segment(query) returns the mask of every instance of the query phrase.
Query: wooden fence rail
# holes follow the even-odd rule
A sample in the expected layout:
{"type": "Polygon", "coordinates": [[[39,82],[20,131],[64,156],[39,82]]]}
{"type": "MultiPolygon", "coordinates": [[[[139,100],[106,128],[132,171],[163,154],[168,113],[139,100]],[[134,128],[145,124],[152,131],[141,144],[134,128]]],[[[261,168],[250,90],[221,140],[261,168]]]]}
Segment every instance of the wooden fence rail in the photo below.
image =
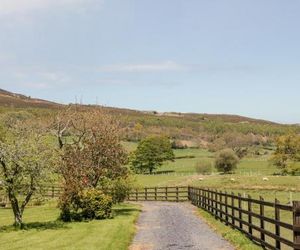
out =
{"type": "Polygon", "coordinates": [[[259,200],[253,199],[249,196],[244,198],[240,194],[236,195],[218,191],[193,187],[188,187],[188,197],[194,205],[207,211],[226,224],[246,234],[250,239],[268,249],[282,249],[283,247],[298,250],[300,249],[300,202],[294,202],[293,206],[289,205],[280,204],[278,200],[274,202],[267,202],[261,197],[259,200]],[[285,217],[290,217],[291,224],[281,220],[281,215],[285,213],[285,217]]]}
{"type": "MultiPolygon", "coordinates": [[[[176,202],[191,201],[192,204],[211,213],[215,218],[240,231],[250,238],[253,241],[268,249],[280,250],[281,249],[289,249],[300,250],[300,201],[294,201],[292,205],[281,204],[277,199],[273,202],[265,201],[262,196],[258,199],[254,199],[249,196],[245,197],[240,194],[236,195],[232,193],[228,193],[214,190],[195,187],[179,186],[177,187],[146,187],[142,189],[136,189],[131,191],[128,197],[128,201],[165,201],[176,202]]],[[[58,186],[44,186],[41,190],[44,196],[54,198],[59,197],[63,191],[63,188],[58,186]]]]}
{"type": "Polygon", "coordinates": [[[188,201],[188,188],[187,186],[183,187],[179,187],[146,187],[142,189],[137,189],[132,191],[129,196],[128,199],[130,201],[170,201],[177,202],[188,201]]]}

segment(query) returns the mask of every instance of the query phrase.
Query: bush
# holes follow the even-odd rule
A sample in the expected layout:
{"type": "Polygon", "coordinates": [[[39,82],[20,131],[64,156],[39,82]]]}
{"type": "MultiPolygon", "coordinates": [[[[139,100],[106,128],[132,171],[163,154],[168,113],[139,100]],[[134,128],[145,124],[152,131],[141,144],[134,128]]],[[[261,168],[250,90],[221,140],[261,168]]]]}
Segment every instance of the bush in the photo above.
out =
{"type": "Polygon", "coordinates": [[[195,166],[195,169],[197,173],[207,175],[212,173],[212,164],[210,162],[206,162],[200,161],[202,162],[197,162],[195,166]]]}
{"type": "Polygon", "coordinates": [[[239,159],[232,149],[226,149],[222,150],[218,153],[216,158],[215,165],[216,169],[220,172],[227,173],[233,172],[237,167],[237,165],[239,161],[239,159]]]}
{"type": "Polygon", "coordinates": [[[80,202],[80,206],[81,210],[82,218],[87,220],[98,219],[104,219],[111,218],[112,216],[112,198],[109,196],[104,194],[102,191],[94,189],[87,189],[82,192],[80,202]]]}
{"type": "Polygon", "coordinates": [[[131,179],[127,178],[128,179],[118,179],[114,181],[112,187],[112,191],[111,196],[112,194],[113,203],[119,203],[124,201],[129,195],[133,187],[133,183],[131,179]]]}
{"type": "Polygon", "coordinates": [[[66,193],[63,195],[59,204],[61,210],[60,219],[66,222],[87,220],[112,218],[112,203],[113,205],[112,198],[108,195],[104,194],[102,191],[92,188],[91,189],[87,189],[79,193],[79,195],[76,193],[66,193]]]}

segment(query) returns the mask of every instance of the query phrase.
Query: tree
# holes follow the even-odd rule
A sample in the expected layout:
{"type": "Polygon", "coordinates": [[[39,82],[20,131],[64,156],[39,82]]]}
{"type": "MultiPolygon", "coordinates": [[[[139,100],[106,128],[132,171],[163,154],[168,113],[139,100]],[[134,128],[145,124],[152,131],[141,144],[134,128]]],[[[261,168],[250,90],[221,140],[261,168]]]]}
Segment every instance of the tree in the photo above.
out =
{"type": "Polygon", "coordinates": [[[62,212],[67,214],[72,207],[76,207],[76,201],[81,193],[86,189],[93,188],[98,188],[101,183],[101,179],[106,178],[113,180],[120,178],[126,179],[128,176],[128,170],[125,165],[127,161],[127,154],[120,142],[119,135],[119,127],[117,121],[100,109],[78,110],[69,109],[56,117],[54,125],[54,132],[57,137],[61,158],[60,164],[58,166],[58,172],[62,174],[64,182],[64,192],[61,198],[60,205],[62,212]]]}
{"type": "Polygon", "coordinates": [[[276,149],[273,155],[271,160],[275,166],[277,166],[280,170],[281,168],[282,173],[287,174],[285,173],[295,174],[296,172],[300,172],[300,170],[295,164],[295,163],[300,161],[300,136],[298,135],[284,135],[286,136],[281,136],[277,138],[276,143],[276,149]]]}
{"type": "Polygon", "coordinates": [[[232,149],[223,149],[225,150],[221,150],[217,155],[215,162],[215,166],[217,170],[224,173],[228,173],[231,172],[237,168],[237,165],[239,161],[239,159],[232,149]]]}
{"type": "Polygon", "coordinates": [[[3,180],[3,184],[12,207],[16,226],[22,226],[23,220],[23,213],[28,203],[32,197],[48,179],[51,166],[52,159],[55,155],[45,137],[45,133],[39,128],[41,128],[40,124],[33,123],[30,121],[24,121],[14,120],[14,122],[10,124],[10,127],[5,127],[5,133],[1,132],[0,147],[0,175],[3,180]]]}
{"type": "Polygon", "coordinates": [[[138,173],[143,173],[147,171],[151,174],[156,169],[161,166],[166,161],[170,160],[174,160],[174,155],[171,144],[168,138],[161,136],[152,136],[148,137],[140,142],[136,150],[131,154],[130,161],[131,168],[138,173]]]}

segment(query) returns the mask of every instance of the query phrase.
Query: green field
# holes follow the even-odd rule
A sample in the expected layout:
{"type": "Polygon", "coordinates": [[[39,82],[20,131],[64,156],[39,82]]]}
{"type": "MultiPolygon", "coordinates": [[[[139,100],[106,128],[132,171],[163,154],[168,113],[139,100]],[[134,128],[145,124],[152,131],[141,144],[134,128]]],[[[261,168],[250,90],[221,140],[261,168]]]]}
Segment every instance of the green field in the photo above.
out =
{"type": "MultiPolygon", "coordinates": [[[[157,170],[158,174],[150,175],[138,175],[136,178],[140,186],[172,186],[189,185],[220,190],[224,192],[239,194],[243,196],[251,195],[251,197],[257,199],[261,196],[268,201],[273,201],[277,199],[283,204],[289,204],[293,200],[300,200],[300,176],[278,176],[272,175],[279,170],[270,164],[269,159],[270,155],[247,157],[241,160],[234,174],[226,175],[221,175],[215,171],[210,175],[201,175],[196,173],[195,168],[195,163],[199,161],[209,161],[213,163],[214,159],[214,155],[206,150],[200,149],[186,149],[182,150],[175,150],[176,157],[193,155],[195,158],[176,159],[174,162],[164,164],[161,168],[157,170]]],[[[214,217],[200,209],[200,215],[220,233],[228,240],[232,242],[238,249],[248,250],[249,249],[260,249],[239,233],[220,223],[215,221],[214,217]]],[[[288,223],[292,223],[292,213],[281,211],[281,220],[288,223]]],[[[285,229],[281,229],[281,235],[292,241],[292,232],[285,229]]],[[[265,215],[274,219],[274,208],[265,208],[265,215]]],[[[274,226],[267,222],[265,226],[269,231],[274,232],[274,226]]],[[[253,211],[259,214],[259,205],[253,205],[253,211]]],[[[261,222],[257,219],[253,218],[253,223],[259,226],[261,222]]],[[[266,237],[267,241],[274,244],[274,240],[266,237]]],[[[261,236],[258,232],[254,231],[254,235],[261,236]]],[[[290,249],[283,245],[282,245],[282,249],[290,249]]],[[[249,219],[244,214],[244,220],[249,219]]],[[[246,210],[247,204],[243,204],[246,210]]]]}
{"type": "MultiPolygon", "coordinates": [[[[0,236],[1,248],[6,249],[58,249],[127,249],[134,232],[134,222],[140,210],[136,206],[125,204],[114,207],[115,217],[109,220],[65,224],[57,221],[59,211],[55,203],[39,207],[30,207],[25,211],[24,220],[27,226],[27,230],[15,231],[11,225],[13,216],[10,209],[0,209],[0,236]]],[[[200,161],[214,161],[214,154],[202,149],[175,150],[175,157],[188,156],[165,164],[152,175],[135,175],[137,187],[152,186],[177,186],[190,185],[221,190],[229,192],[240,193],[244,196],[250,195],[254,198],[261,196],[266,200],[272,201],[276,198],[284,204],[288,204],[292,200],[300,200],[300,176],[273,176],[277,169],[269,163],[268,156],[253,157],[246,157],[239,164],[235,174],[221,175],[215,171],[210,175],[201,175],[196,173],[195,164],[200,161]],[[267,181],[262,179],[268,177],[267,181]]],[[[201,215],[227,239],[233,242],[238,249],[258,249],[251,243],[238,233],[224,226],[220,223],[214,222],[214,218],[204,212],[199,211],[201,215]]],[[[125,142],[124,145],[129,152],[135,149],[138,144],[125,142]]],[[[281,219],[286,222],[291,222],[291,214],[282,212],[281,219]]],[[[266,209],[266,215],[274,217],[274,209],[266,209]]],[[[282,230],[282,235],[290,239],[292,235],[286,230],[282,230]]],[[[266,229],[273,230],[273,226],[266,224],[266,229]]],[[[253,206],[254,211],[258,213],[258,207],[253,206]]],[[[260,224],[254,218],[253,223],[260,224]]]]}
{"type": "Polygon", "coordinates": [[[134,223],[139,213],[139,209],[136,205],[126,204],[118,205],[114,207],[114,218],[100,221],[64,223],[57,221],[59,211],[55,203],[38,207],[30,207],[25,210],[24,219],[27,229],[15,231],[11,225],[13,221],[11,209],[0,209],[0,235],[1,249],[31,249],[82,249],[86,250],[95,249],[115,249],[126,250],[130,244],[135,231],[134,223]]]}

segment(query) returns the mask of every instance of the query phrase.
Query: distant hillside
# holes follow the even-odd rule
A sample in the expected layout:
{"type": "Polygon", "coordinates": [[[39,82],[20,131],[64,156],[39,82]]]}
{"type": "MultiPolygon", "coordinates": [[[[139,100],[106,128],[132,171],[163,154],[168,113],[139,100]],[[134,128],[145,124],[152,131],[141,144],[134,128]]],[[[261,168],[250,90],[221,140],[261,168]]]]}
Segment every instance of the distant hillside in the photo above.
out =
{"type": "MultiPolygon", "coordinates": [[[[170,112],[162,113],[154,111],[140,111],[128,109],[111,107],[101,107],[118,120],[120,124],[122,131],[121,135],[123,140],[132,141],[138,141],[149,135],[166,135],[175,140],[186,145],[197,145],[203,147],[207,147],[213,150],[217,150],[223,147],[239,147],[253,145],[270,145],[278,135],[294,132],[300,134],[300,126],[278,124],[273,122],[245,117],[236,115],[216,114],[206,114],[186,113],[170,112]]],[[[12,93],[5,90],[0,89],[0,102],[1,112],[14,112],[14,108],[25,109],[29,112],[34,112],[35,115],[47,116],[55,114],[55,110],[64,106],[64,105],[44,100],[29,97],[24,95],[12,93]]],[[[82,110],[98,108],[100,106],[91,105],[80,105],[82,110]]]]}
{"type": "Polygon", "coordinates": [[[62,105],[56,103],[40,99],[34,98],[20,94],[13,93],[2,89],[0,89],[0,106],[10,107],[21,108],[33,107],[34,108],[56,108],[60,106],[62,105]]]}
{"type": "MultiPolygon", "coordinates": [[[[275,124],[275,123],[268,121],[250,118],[236,115],[216,114],[207,114],[187,113],[169,112],[161,113],[154,111],[140,111],[121,108],[107,107],[104,108],[108,110],[112,113],[115,113],[132,116],[139,116],[143,115],[161,118],[166,117],[171,117],[179,119],[183,119],[192,121],[196,122],[200,122],[210,120],[217,120],[225,122],[234,123],[252,123],[271,124],[275,124]]],[[[21,108],[56,108],[64,105],[60,104],[42,99],[34,98],[20,94],[13,93],[2,89],[0,89],[0,106],[12,107],[21,108]]],[[[92,106],[91,104],[86,106],[92,106]]]]}

